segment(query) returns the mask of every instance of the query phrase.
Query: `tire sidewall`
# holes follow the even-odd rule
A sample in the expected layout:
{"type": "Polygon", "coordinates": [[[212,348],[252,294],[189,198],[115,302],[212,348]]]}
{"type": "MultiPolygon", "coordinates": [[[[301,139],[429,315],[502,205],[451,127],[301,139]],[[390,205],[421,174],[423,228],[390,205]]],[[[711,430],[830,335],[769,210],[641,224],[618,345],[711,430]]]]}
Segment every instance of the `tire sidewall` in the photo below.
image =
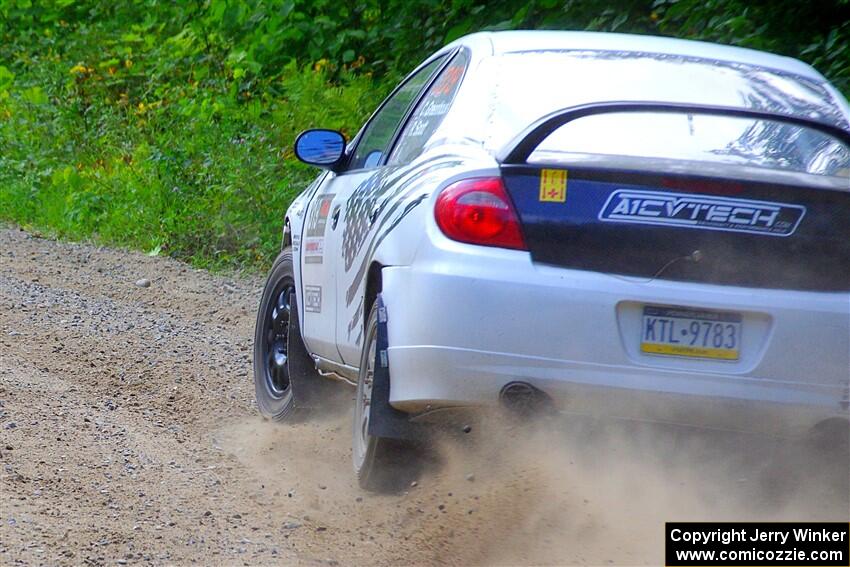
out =
{"type": "MultiPolygon", "coordinates": [[[[361,426],[359,408],[355,408],[353,423],[352,442],[352,460],[354,471],[360,485],[365,488],[371,485],[371,478],[375,469],[376,453],[378,449],[379,438],[366,435],[366,447],[362,461],[358,462],[354,448],[361,426]]],[[[368,360],[371,344],[377,332],[377,301],[372,306],[366,325],[364,335],[364,341],[360,359],[360,370],[358,376],[357,392],[355,402],[359,406],[362,402],[362,392],[368,369],[368,360]]]]}
{"type": "Polygon", "coordinates": [[[266,358],[263,353],[265,338],[264,333],[267,323],[269,305],[271,301],[276,301],[280,284],[283,280],[289,278],[294,282],[293,260],[291,248],[287,247],[279,254],[274,263],[267,279],[260,302],[255,327],[253,359],[253,368],[256,400],[259,411],[264,417],[274,420],[281,420],[291,413],[294,407],[294,398],[292,394],[291,382],[287,394],[279,398],[274,396],[269,389],[266,380],[266,358]]]}

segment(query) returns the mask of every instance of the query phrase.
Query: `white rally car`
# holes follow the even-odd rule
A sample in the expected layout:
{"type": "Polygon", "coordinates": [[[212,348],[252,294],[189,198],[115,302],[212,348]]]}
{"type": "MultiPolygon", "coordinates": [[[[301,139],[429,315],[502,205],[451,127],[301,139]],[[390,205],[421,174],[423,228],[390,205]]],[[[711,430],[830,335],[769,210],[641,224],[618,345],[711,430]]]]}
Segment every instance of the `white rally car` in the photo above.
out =
{"type": "Polygon", "coordinates": [[[295,142],[297,157],[324,170],[286,211],[282,250],[271,271],[258,312],[254,358],[257,403],[263,415],[280,420],[322,404],[328,376],[356,386],[353,455],[355,472],[365,486],[375,479],[388,439],[415,437],[419,421],[439,419],[453,410],[503,404],[526,412],[555,411],[761,431],[801,431],[847,418],[850,395],[850,106],[818,72],[800,61],[751,50],[655,37],[567,32],[476,33],[448,45],[421,64],[388,97],[350,143],[334,130],[307,130],[295,142]]]}

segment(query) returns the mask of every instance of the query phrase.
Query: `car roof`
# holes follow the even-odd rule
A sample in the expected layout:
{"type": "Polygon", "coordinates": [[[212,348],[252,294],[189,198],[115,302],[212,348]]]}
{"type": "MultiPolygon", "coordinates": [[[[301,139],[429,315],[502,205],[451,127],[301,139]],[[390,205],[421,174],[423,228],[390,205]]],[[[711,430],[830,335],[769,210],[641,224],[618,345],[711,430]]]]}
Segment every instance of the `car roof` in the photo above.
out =
{"type": "Polygon", "coordinates": [[[746,64],[782,71],[825,82],[825,78],[812,67],[798,60],[761,51],[712,43],[655,36],[600,32],[556,31],[504,31],[500,32],[481,32],[465,36],[448,45],[445,49],[451,49],[461,45],[469,47],[475,53],[482,56],[557,50],[587,50],[666,54],[746,64]]]}

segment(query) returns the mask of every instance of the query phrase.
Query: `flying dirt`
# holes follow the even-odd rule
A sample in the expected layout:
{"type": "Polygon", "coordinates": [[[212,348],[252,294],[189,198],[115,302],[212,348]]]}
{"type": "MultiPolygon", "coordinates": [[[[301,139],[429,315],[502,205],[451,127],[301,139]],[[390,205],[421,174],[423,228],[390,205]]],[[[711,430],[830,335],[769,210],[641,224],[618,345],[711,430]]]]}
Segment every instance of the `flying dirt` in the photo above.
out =
{"type": "Polygon", "coordinates": [[[738,435],[701,433],[573,419],[522,426],[498,415],[481,421],[471,433],[433,442],[419,474],[394,493],[372,494],[358,489],[351,470],[349,409],[293,425],[276,426],[258,417],[250,375],[253,326],[262,283],[258,277],[212,275],[167,258],[37,238],[15,228],[0,232],[0,564],[396,565],[401,564],[662,564],[665,520],[848,520],[848,450],[845,439],[827,440],[827,447],[738,435]]]}

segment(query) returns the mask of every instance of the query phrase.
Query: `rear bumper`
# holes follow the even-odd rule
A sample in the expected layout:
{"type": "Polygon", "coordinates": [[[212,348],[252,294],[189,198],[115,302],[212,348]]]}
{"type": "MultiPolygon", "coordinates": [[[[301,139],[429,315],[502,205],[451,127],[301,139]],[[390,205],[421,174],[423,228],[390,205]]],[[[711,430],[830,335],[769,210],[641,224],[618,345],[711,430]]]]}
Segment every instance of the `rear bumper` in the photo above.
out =
{"type": "Polygon", "coordinates": [[[554,360],[543,360],[507,354],[435,347],[389,348],[392,378],[391,404],[398,409],[414,413],[455,406],[476,407],[497,405],[502,387],[511,382],[522,381],[533,385],[551,397],[560,412],[604,418],[646,421],[724,430],[751,431],[772,434],[790,434],[807,431],[818,423],[830,418],[849,416],[835,401],[832,392],[825,390],[794,388],[752,380],[738,385],[703,377],[673,375],[651,375],[622,368],[608,367],[588,368],[580,363],[554,360]],[[421,368],[428,368],[428,373],[417,372],[421,368]]]}
{"type": "Polygon", "coordinates": [[[384,268],[383,295],[387,308],[391,381],[390,404],[410,414],[444,407],[496,405],[503,385],[516,380],[527,382],[548,394],[560,410],[603,417],[649,420],[707,427],[777,432],[800,430],[832,417],[846,417],[850,370],[850,294],[749,289],[665,281],[635,281],[604,274],[533,265],[526,253],[438,242],[441,248],[427,248],[411,266],[384,268]],[[673,305],[744,312],[744,340],[740,359],[736,362],[693,360],[641,354],[639,347],[640,312],[643,304],[673,305]]]}

